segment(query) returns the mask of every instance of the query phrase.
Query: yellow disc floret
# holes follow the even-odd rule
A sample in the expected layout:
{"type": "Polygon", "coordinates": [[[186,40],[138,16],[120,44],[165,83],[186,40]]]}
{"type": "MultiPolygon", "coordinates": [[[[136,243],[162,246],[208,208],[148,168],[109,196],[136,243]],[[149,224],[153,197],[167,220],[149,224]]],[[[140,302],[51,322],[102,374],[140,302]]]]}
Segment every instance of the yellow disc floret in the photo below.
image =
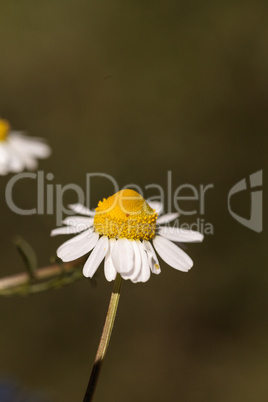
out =
{"type": "Polygon", "coordinates": [[[7,135],[10,130],[10,126],[8,122],[8,121],[5,120],[0,118],[0,141],[4,141],[5,140],[7,135]]]}
{"type": "Polygon", "coordinates": [[[99,201],[94,220],[94,227],[95,231],[110,238],[125,238],[133,240],[149,240],[154,237],[155,233],[157,214],[148,204],[140,194],[133,190],[127,189],[120,191],[106,199],[99,201]]]}

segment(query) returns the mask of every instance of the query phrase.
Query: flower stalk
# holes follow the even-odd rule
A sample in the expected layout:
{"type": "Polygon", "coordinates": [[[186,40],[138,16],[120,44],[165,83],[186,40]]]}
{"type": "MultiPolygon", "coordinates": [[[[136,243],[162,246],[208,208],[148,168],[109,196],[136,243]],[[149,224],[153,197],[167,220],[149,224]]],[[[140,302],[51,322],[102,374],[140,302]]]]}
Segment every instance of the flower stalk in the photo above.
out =
{"type": "Polygon", "coordinates": [[[84,402],[92,402],[94,394],[99,376],[103,361],[105,357],[109,344],[113,328],[118,306],[120,297],[120,293],[122,281],[122,277],[118,274],[117,275],[114,284],[107,313],[103,330],[99,344],[94,363],[88,385],[83,401],[84,402]]]}

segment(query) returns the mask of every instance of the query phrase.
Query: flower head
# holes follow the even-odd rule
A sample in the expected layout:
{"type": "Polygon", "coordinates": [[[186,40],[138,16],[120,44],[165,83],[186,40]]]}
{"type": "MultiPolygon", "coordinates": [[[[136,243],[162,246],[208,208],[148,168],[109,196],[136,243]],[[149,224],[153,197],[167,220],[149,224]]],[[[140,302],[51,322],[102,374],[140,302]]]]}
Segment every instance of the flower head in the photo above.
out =
{"type": "Polygon", "coordinates": [[[20,132],[11,131],[9,123],[5,120],[0,118],[0,175],[5,175],[10,172],[17,173],[22,171],[26,168],[32,170],[37,168],[37,158],[47,158],[51,152],[50,147],[40,138],[30,137],[26,136],[20,132]]]}
{"type": "Polygon", "coordinates": [[[10,130],[10,126],[8,121],[3,119],[0,119],[0,141],[4,141],[6,139],[7,135],[10,130]]]}
{"type": "Polygon", "coordinates": [[[135,191],[125,189],[127,190],[122,190],[110,197],[99,202],[94,219],[94,225],[95,231],[101,235],[107,236],[110,238],[126,238],[132,240],[148,240],[154,237],[156,226],[157,214],[139,194],[135,191]]]}
{"type": "Polygon", "coordinates": [[[159,262],[155,250],[165,262],[174,268],[186,272],[192,267],[193,263],[189,256],[172,242],[197,242],[203,240],[203,235],[199,232],[161,225],[174,221],[178,217],[178,213],[171,213],[160,216],[162,207],[160,203],[152,202],[146,202],[140,194],[133,190],[126,189],[120,191],[112,196],[99,202],[95,212],[79,204],[70,205],[71,210],[87,216],[74,216],[66,218],[63,222],[66,226],[54,229],[50,235],[80,233],[60,246],[57,251],[57,255],[65,262],[74,260],[92,251],[83,268],[83,274],[87,277],[92,277],[104,258],[104,268],[105,276],[108,281],[114,280],[117,272],[125,279],[129,279],[133,282],[146,282],[150,277],[151,272],[157,274],[161,272],[159,262]]]}

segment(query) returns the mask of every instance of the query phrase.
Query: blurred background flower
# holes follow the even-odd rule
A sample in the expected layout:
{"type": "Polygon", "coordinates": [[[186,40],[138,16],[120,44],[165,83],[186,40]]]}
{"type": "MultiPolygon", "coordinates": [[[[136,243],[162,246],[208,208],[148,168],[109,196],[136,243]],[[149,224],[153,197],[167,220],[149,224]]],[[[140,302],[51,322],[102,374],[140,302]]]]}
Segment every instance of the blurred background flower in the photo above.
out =
{"type": "Polygon", "coordinates": [[[38,158],[47,158],[51,152],[50,147],[40,138],[26,136],[21,131],[11,131],[9,123],[5,120],[0,118],[0,175],[5,175],[10,172],[15,173],[21,172],[26,168],[32,170],[37,169],[38,164],[37,161],[38,158]]]}

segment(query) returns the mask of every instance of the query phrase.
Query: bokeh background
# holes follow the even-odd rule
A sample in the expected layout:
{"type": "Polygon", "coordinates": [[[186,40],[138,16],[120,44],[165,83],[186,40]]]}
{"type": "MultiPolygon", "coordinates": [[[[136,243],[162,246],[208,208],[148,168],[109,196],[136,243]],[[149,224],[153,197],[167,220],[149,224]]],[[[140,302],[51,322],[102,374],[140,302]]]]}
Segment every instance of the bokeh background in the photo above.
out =
{"type": "MultiPolygon", "coordinates": [[[[167,172],[171,170],[174,189],[181,184],[214,184],[214,189],[207,192],[204,220],[213,224],[215,234],[207,236],[202,244],[187,245],[187,251],[196,263],[189,274],[180,273],[162,263],[162,274],[151,278],[149,283],[137,285],[125,281],[115,328],[94,401],[142,401],[237,402],[268,401],[268,381],[267,260],[265,230],[259,234],[242,226],[231,217],[227,208],[227,193],[235,183],[264,167],[267,153],[268,35],[267,17],[268,5],[261,1],[150,1],[29,1],[2,0],[0,32],[0,115],[10,121],[14,129],[25,130],[32,135],[47,138],[53,150],[51,158],[40,163],[40,169],[54,174],[53,185],[75,183],[85,189],[85,173],[102,172],[112,175],[122,187],[133,182],[143,187],[154,182],[166,188],[167,172]]],[[[82,400],[94,358],[110,295],[111,285],[104,279],[102,267],[98,271],[96,288],[85,278],[63,289],[26,297],[0,298],[0,377],[17,381],[33,392],[40,392],[53,402],[70,402],[82,400]]],[[[49,233],[56,223],[54,215],[17,216],[6,206],[4,190],[11,175],[0,178],[1,276],[23,271],[23,264],[12,243],[13,235],[20,234],[31,243],[38,255],[40,267],[48,264],[56,249],[66,238],[50,238],[49,233]]],[[[36,183],[29,179],[17,184],[14,196],[21,208],[32,208],[36,200],[36,183]]],[[[108,181],[96,180],[91,196],[92,205],[114,191],[108,181]]],[[[233,209],[239,214],[249,216],[249,192],[234,197],[233,209]]],[[[64,197],[64,205],[76,201],[75,194],[70,192],[64,197]]],[[[180,222],[195,222],[198,216],[182,217],[180,222]]]]}

